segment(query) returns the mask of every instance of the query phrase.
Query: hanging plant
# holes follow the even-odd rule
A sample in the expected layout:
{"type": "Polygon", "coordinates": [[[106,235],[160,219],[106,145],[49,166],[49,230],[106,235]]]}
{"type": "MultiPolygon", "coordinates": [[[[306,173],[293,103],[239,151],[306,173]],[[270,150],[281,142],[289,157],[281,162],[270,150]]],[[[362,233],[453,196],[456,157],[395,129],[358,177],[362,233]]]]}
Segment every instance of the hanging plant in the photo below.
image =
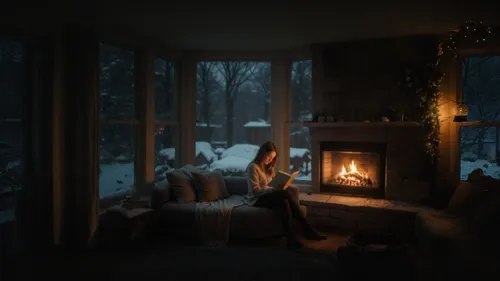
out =
{"type": "Polygon", "coordinates": [[[439,66],[440,61],[443,54],[442,44],[439,44],[437,52],[434,60],[426,65],[424,75],[426,83],[424,87],[420,88],[416,91],[420,98],[420,108],[422,108],[420,122],[426,131],[427,137],[426,135],[425,151],[433,160],[437,160],[439,157],[440,130],[439,111],[439,104],[440,88],[444,74],[440,69],[439,66]]]}
{"type": "Polygon", "coordinates": [[[439,102],[440,88],[443,76],[439,66],[440,61],[443,54],[442,43],[438,45],[437,51],[428,62],[409,64],[405,65],[402,75],[398,84],[402,93],[402,104],[409,109],[415,107],[415,103],[419,105],[419,109],[414,111],[412,120],[417,120],[424,128],[426,132],[426,140],[424,149],[434,162],[439,158],[439,151],[438,147],[440,142],[439,136],[440,132],[439,111],[439,102]]]}

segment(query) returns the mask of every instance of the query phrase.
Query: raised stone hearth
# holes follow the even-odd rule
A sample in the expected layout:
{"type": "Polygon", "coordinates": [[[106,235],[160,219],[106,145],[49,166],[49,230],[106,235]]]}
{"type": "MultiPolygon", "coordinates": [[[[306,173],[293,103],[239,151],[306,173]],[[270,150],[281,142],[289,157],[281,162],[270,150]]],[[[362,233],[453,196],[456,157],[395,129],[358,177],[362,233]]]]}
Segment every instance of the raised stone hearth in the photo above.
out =
{"type": "Polygon", "coordinates": [[[413,235],[415,222],[416,213],[421,210],[429,209],[428,207],[420,206],[407,203],[382,199],[377,199],[334,195],[313,193],[314,194],[300,193],[301,204],[307,206],[307,216],[311,223],[320,228],[330,228],[342,231],[364,231],[413,235]]]}
{"type": "Polygon", "coordinates": [[[370,123],[360,122],[343,122],[321,123],[310,122],[304,125],[309,127],[312,141],[312,167],[311,171],[313,191],[317,193],[332,192],[328,190],[321,190],[322,183],[320,178],[322,166],[321,159],[321,150],[322,144],[327,143],[383,144],[385,148],[382,162],[385,166],[382,177],[384,192],[383,199],[419,204],[425,203],[430,197],[430,186],[427,173],[424,150],[425,133],[422,127],[416,122],[374,122],[370,123]]]}

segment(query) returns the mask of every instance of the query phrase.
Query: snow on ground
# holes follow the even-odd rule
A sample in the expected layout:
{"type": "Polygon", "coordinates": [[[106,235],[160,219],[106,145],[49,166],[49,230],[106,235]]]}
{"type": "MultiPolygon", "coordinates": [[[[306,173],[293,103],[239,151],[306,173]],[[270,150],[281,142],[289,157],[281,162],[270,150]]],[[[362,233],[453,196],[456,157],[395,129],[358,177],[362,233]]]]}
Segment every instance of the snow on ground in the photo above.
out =
{"type": "Polygon", "coordinates": [[[175,160],[175,148],[164,148],[159,151],[160,156],[164,157],[169,160],[175,160]]]}
{"type": "Polygon", "coordinates": [[[468,175],[474,170],[479,168],[483,170],[485,174],[486,175],[499,179],[500,177],[500,168],[496,163],[492,163],[486,160],[485,160],[480,159],[473,162],[469,161],[461,160],[461,180],[467,180],[468,175]]]}
{"type": "Polygon", "coordinates": [[[132,162],[130,163],[121,163],[101,164],[100,166],[101,172],[99,178],[99,195],[101,199],[109,197],[114,195],[121,194],[125,194],[133,189],[134,181],[134,163],[132,162]]]}
{"type": "Polygon", "coordinates": [[[208,125],[207,123],[198,123],[200,122],[196,123],[196,127],[207,127],[218,128],[222,128],[222,125],[220,124],[212,124],[208,125]]]}
{"type": "Polygon", "coordinates": [[[305,155],[310,154],[310,153],[309,149],[305,148],[290,148],[290,158],[295,158],[295,157],[299,158],[303,158],[305,155]]]}
{"type": "Polygon", "coordinates": [[[234,156],[246,159],[250,161],[255,157],[259,148],[258,146],[250,144],[236,144],[231,147],[226,149],[223,153],[221,157],[221,158],[225,158],[230,156],[234,156]]]}
{"type": "Polygon", "coordinates": [[[221,147],[217,148],[213,151],[218,154],[223,154],[226,149],[221,147]]]}
{"type": "MultiPolygon", "coordinates": [[[[206,159],[210,161],[214,161],[218,159],[217,155],[214,151],[210,143],[206,142],[196,142],[196,156],[197,158],[199,154],[203,154],[206,159]]],[[[175,160],[175,148],[165,148],[160,150],[159,154],[161,155],[159,156],[165,157],[169,160],[175,160]]]]}
{"type": "Polygon", "coordinates": [[[214,162],[210,165],[209,169],[213,171],[230,172],[244,172],[248,166],[251,160],[244,158],[236,156],[228,156],[214,162]]]}
{"type": "Polygon", "coordinates": [[[311,175],[311,173],[307,174],[309,175],[298,176],[294,179],[296,180],[303,181],[310,181],[312,180],[311,175]]]}
{"type": "Polygon", "coordinates": [[[219,158],[218,157],[213,150],[213,149],[210,143],[206,142],[196,142],[196,156],[197,158],[199,154],[203,154],[205,158],[206,159],[211,162],[216,160],[219,158]]]}
{"type": "Polygon", "coordinates": [[[270,123],[264,120],[260,119],[257,121],[250,121],[243,125],[243,127],[270,127],[271,125],[270,123]]]}

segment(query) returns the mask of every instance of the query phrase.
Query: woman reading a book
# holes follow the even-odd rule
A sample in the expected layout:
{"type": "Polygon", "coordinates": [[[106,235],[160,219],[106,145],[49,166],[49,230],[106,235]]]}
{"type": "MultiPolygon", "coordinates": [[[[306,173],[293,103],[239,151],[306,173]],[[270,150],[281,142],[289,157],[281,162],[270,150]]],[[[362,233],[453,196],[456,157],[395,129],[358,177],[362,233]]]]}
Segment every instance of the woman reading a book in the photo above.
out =
{"type": "Polygon", "coordinates": [[[293,217],[299,222],[304,232],[306,238],[310,240],[323,240],[327,238],[319,234],[315,231],[307,221],[300,208],[298,197],[298,189],[294,187],[287,188],[283,186],[270,186],[271,181],[276,176],[275,167],[276,169],[277,153],[276,146],[271,142],[265,142],[259,149],[256,156],[250,163],[247,169],[248,175],[248,192],[247,197],[248,205],[258,207],[263,207],[275,210],[280,217],[282,221],[287,241],[287,246],[293,248],[298,248],[302,247],[302,243],[298,240],[292,230],[291,221],[293,217]]]}

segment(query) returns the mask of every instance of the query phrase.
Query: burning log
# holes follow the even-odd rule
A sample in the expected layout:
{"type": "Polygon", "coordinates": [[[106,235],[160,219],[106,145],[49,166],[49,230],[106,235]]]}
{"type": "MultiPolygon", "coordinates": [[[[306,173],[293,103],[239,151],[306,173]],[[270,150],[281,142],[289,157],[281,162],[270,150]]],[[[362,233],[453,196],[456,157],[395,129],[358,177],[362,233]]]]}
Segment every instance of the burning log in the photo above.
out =
{"type": "Polygon", "coordinates": [[[330,181],[334,184],[342,185],[357,186],[370,186],[374,183],[372,181],[368,176],[368,175],[359,171],[358,170],[353,160],[349,166],[349,170],[343,165],[341,172],[331,178],[330,181]]]}

